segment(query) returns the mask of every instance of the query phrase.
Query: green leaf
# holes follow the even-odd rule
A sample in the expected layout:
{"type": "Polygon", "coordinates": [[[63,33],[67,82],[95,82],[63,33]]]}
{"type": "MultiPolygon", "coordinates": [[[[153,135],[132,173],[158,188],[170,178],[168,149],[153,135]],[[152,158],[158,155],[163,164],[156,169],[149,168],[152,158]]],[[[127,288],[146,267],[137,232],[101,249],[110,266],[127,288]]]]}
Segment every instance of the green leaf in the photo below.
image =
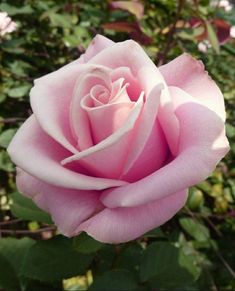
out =
{"type": "Polygon", "coordinates": [[[3,4],[0,4],[0,10],[7,12],[10,16],[24,14],[30,14],[34,12],[35,11],[31,8],[32,7],[28,5],[24,5],[20,7],[13,6],[5,3],[1,3],[3,4]]]}
{"type": "Polygon", "coordinates": [[[13,88],[8,91],[8,95],[13,98],[18,98],[22,97],[27,96],[29,91],[31,87],[31,85],[22,85],[20,86],[19,86],[15,88],[13,88]]]}
{"type": "Polygon", "coordinates": [[[17,130],[18,129],[9,129],[7,130],[6,130],[2,133],[0,135],[0,146],[6,148],[7,148],[11,140],[15,134],[17,130]]]}
{"type": "Polygon", "coordinates": [[[221,53],[220,52],[220,48],[218,39],[215,31],[212,25],[208,22],[206,22],[206,26],[209,40],[213,49],[214,49],[217,54],[221,53]]]}
{"type": "Polygon", "coordinates": [[[20,285],[17,277],[15,273],[13,268],[6,258],[0,253],[0,288],[2,288],[6,290],[20,290],[20,285]]]}
{"type": "Polygon", "coordinates": [[[93,258],[93,255],[87,255],[79,253],[73,249],[72,244],[72,240],[62,236],[57,236],[53,238],[45,241],[39,241],[34,245],[30,248],[27,254],[21,271],[21,275],[30,278],[41,281],[48,282],[57,281],[63,279],[68,278],[85,273],[93,258]]]}
{"type": "Polygon", "coordinates": [[[179,221],[180,224],[185,231],[195,239],[200,242],[204,242],[209,240],[207,239],[210,239],[209,229],[202,224],[201,223],[190,218],[181,218],[179,221]]]}
{"type": "Polygon", "coordinates": [[[103,244],[102,243],[97,241],[91,237],[89,236],[84,232],[78,236],[73,239],[73,246],[78,252],[86,254],[93,253],[97,251],[102,248],[103,244]]]}
{"type": "Polygon", "coordinates": [[[167,237],[165,235],[159,226],[158,228],[156,228],[150,231],[144,235],[146,237],[165,238],[167,237]]]}
{"type": "Polygon", "coordinates": [[[14,171],[14,167],[11,161],[9,156],[5,150],[1,151],[0,152],[0,170],[4,170],[5,171],[10,172],[14,171]]]}
{"type": "Polygon", "coordinates": [[[119,290],[135,290],[138,286],[136,279],[133,274],[129,271],[125,270],[114,270],[105,273],[101,276],[94,278],[94,281],[89,290],[95,290],[110,291],[119,290]]]}
{"type": "Polygon", "coordinates": [[[30,220],[37,221],[49,224],[53,223],[49,214],[43,211],[36,206],[31,199],[25,197],[16,191],[15,193],[11,194],[10,197],[13,201],[13,202],[10,207],[11,209],[12,214],[18,218],[21,218],[25,220],[30,220]]]}
{"type": "Polygon", "coordinates": [[[181,267],[179,263],[179,249],[174,246],[168,242],[156,242],[149,245],[146,250],[144,254],[142,262],[140,266],[140,277],[143,282],[150,280],[150,282],[153,287],[164,288],[170,288],[178,286],[185,286],[193,281],[192,277],[186,269],[181,267]]]}
{"type": "Polygon", "coordinates": [[[67,14],[63,14],[63,15],[53,12],[52,12],[47,16],[49,16],[51,23],[51,25],[55,27],[70,28],[72,25],[71,16],[67,14]]]}
{"type": "Polygon", "coordinates": [[[0,241],[0,286],[9,290],[20,290],[21,288],[19,287],[20,283],[20,277],[19,273],[22,266],[23,261],[28,250],[34,243],[34,240],[27,238],[20,239],[10,238],[1,238],[0,241]]]}
{"type": "Polygon", "coordinates": [[[135,270],[139,265],[143,255],[144,251],[143,247],[138,243],[136,242],[131,242],[133,243],[125,244],[123,245],[121,249],[118,257],[116,261],[115,267],[119,268],[117,269],[122,269],[135,270]]]}

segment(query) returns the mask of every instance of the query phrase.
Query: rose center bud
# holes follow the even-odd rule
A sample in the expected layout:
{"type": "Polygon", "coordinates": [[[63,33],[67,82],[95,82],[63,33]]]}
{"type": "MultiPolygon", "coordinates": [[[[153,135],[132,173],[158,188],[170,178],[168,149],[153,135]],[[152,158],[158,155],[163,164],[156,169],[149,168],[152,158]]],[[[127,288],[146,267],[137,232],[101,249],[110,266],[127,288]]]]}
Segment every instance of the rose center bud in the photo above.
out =
{"type": "Polygon", "coordinates": [[[96,85],[91,89],[90,93],[90,97],[94,100],[93,101],[95,107],[98,106],[109,103],[110,96],[110,92],[105,86],[101,85],[96,85]]]}
{"type": "Polygon", "coordinates": [[[93,144],[97,144],[115,132],[119,128],[122,126],[128,117],[135,103],[136,102],[131,101],[128,95],[127,91],[128,83],[124,84],[124,78],[119,78],[106,87],[105,85],[97,84],[92,87],[89,92],[81,101],[81,107],[86,113],[89,119],[90,123],[90,133],[92,137],[93,144]]]}

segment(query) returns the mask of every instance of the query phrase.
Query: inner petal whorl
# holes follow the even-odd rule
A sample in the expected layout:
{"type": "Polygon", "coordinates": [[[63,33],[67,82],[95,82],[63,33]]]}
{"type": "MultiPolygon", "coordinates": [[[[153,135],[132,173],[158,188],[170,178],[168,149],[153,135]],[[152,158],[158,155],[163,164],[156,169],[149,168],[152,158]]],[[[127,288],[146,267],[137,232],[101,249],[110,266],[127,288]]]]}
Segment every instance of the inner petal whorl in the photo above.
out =
{"type": "Polygon", "coordinates": [[[90,95],[93,100],[94,106],[101,106],[101,105],[109,103],[110,96],[110,92],[105,86],[101,85],[96,85],[90,89],[90,95]]]}

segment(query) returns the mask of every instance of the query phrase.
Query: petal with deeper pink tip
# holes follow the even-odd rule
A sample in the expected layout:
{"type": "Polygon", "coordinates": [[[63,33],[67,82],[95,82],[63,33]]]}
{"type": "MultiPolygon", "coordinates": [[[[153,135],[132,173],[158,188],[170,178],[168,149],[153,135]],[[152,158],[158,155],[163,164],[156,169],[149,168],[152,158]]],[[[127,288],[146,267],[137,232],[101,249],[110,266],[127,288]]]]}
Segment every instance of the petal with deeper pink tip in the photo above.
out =
{"type": "Polygon", "coordinates": [[[104,191],[101,197],[102,203],[109,208],[116,207],[130,207],[141,205],[167,196],[187,188],[207,178],[214,169],[217,164],[224,156],[228,151],[229,147],[227,139],[225,135],[224,124],[223,120],[213,111],[198,102],[184,91],[176,87],[170,87],[170,92],[175,104],[175,113],[179,121],[180,127],[179,154],[175,159],[154,173],[134,183],[114,189],[104,191]]]}
{"type": "Polygon", "coordinates": [[[185,190],[180,192],[148,204],[136,207],[109,209],[107,208],[97,214],[81,224],[75,232],[85,231],[97,240],[106,243],[121,243],[136,239],[150,230],[161,225],[173,217],[185,204],[187,197],[187,191],[185,190]]]}
{"type": "Polygon", "coordinates": [[[14,163],[23,170],[41,180],[50,184],[71,189],[86,190],[99,190],[122,185],[126,183],[124,181],[98,178],[89,176],[75,172],[67,168],[63,167],[60,163],[64,158],[70,154],[70,153],[53,140],[53,139],[43,132],[34,115],[30,116],[15,135],[8,148],[9,155],[14,163]]]}
{"type": "Polygon", "coordinates": [[[225,116],[224,101],[223,96],[220,90],[216,84],[211,78],[205,70],[204,66],[202,62],[195,59],[191,56],[187,54],[183,54],[172,61],[167,64],[162,66],[159,68],[168,86],[175,86],[180,88],[188,93],[210,109],[215,112],[225,121],[225,116]]]}
{"type": "Polygon", "coordinates": [[[74,190],[56,187],[48,184],[37,179],[32,176],[21,170],[17,173],[17,186],[20,192],[25,195],[32,199],[38,206],[51,214],[53,220],[58,227],[60,232],[67,236],[71,236],[75,235],[75,231],[80,224],[87,219],[99,211],[103,209],[103,208],[98,198],[98,193],[94,191],[74,190]]]}

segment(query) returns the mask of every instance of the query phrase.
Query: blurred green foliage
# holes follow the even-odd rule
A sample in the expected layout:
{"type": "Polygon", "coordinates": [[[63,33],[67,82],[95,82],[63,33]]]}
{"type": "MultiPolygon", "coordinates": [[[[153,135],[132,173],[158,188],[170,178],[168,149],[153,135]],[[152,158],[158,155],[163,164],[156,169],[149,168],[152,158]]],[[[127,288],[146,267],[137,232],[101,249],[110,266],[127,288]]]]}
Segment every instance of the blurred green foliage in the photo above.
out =
{"type": "Polygon", "coordinates": [[[0,262],[0,289],[9,290],[146,290],[235,290],[235,284],[235,202],[235,101],[235,40],[229,37],[229,29],[235,22],[235,11],[233,7],[228,11],[219,6],[219,1],[167,0],[129,1],[127,6],[114,9],[112,1],[89,0],[85,1],[67,0],[1,0],[0,11],[6,11],[17,24],[17,31],[0,38],[0,194],[0,262]],[[209,72],[219,85],[225,96],[227,111],[227,132],[231,146],[231,151],[208,180],[191,189],[187,204],[177,216],[160,228],[149,232],[139,240],[115,246],[102,244],[83,234],[73,239],[66,238],[58,234],[49,216],[36,207],[29,199],[23,197],[17,192],[15,184],[15,169],[6,152],[6,148],[17,129],[31,113],[29,102],[29,92],[35,78],[51,72],[77,58],[83,53],[93,36],[99,32],[118,42],[132,37],[141,44],[156,64],[163,64],[185,51],[202,60],[209,72]],[[198,43],[208,41],[209,45],[205,52],[198,50],[198,43]],[[225,40],[220,42],[222,26],[225,40]],[[190,25],[193,21],[198,25],[190,25]]]}

